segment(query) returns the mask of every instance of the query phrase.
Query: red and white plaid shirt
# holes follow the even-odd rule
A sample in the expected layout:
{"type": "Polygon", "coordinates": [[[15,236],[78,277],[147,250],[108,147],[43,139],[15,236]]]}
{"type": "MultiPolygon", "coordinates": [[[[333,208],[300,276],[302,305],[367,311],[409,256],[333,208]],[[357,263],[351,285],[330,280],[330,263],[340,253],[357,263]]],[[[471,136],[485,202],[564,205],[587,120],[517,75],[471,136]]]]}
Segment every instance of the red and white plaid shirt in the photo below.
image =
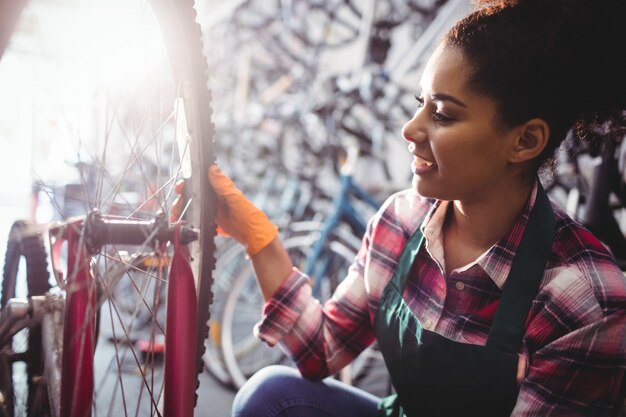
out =
{"type": "MultiPolygon", "coordinates": [[[[442,225],[449,202],[426,199],[409,189],[393,195],[370,222],[360,250],[353,265],[331,300],[322,305],[312,297],[309,278],[296,269],[264,307],[262,319],[255,328],[257,335],[271,345],[281,343],[292,355],[303,375],[312,378],[322,378],[337,372],[374,341],[373,323],[383,290],[392,276],[398,259],[409,237],[421,226],[427,241],[417,256],[418,272],[410,278],[404,291],[404,298],[424,327],[453,340],[470,344],[485,345],[511,263],[524,231],[536,196],[536,186],[521,218],[504,238],[473,262],[446,275],[443,266],[442,225]]],[[[626,370],[626,278],[605,248],[592,234],[555,207],[556,218],[555,239],[539,291],[533,302],[528,316],[521,354],[527,355],[528,363],[513,416],[608,416],[613,412],[626,370]]]]}

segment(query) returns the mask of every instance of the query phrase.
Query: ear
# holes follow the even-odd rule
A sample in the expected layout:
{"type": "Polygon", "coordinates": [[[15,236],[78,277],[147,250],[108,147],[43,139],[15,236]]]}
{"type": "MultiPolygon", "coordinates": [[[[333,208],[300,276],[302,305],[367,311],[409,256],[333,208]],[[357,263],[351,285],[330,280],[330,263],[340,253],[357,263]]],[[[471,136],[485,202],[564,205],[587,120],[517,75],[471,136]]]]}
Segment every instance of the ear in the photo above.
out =
{"type": "Polygon", "coordinates": [[[546,146],[548,142],[550,133],[550,128],[545,120],[538,118],[533,118],[521,125],[516,130],[518,132],[513,145],[509,161],[516,163],[530,161],[537,157],[543,150],[546,146]]]}

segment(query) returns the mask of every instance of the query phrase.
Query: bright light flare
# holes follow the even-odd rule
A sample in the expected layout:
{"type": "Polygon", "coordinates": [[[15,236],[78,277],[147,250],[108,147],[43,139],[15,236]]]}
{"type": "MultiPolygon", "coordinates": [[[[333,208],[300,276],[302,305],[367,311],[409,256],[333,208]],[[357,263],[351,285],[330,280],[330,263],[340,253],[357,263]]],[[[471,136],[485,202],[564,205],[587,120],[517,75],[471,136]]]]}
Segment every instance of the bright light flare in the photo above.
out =
{"type": "Polygon", "coordinates": [[[145,74],[150,74],[164,62],[164,50],[158,25],[150,8],[144,4],[138,4],[136,8],[129,7],[130,1],[119,2],[102,1],[93,4],[85,9],[86,36],[81,41],[80,49],[82,53],[84,68],[96,75],[96,82],[109,88],[119,88],[120,85],[141,83],[145,81],[145,74]]]}
{"type": "Polygon", "coordinates": [[[56,155],[50,155],[52,162],[37,165],[38,175],[49,177],[45,171],[57,164],[55,171],[68,169],[60,156],[76,155],[77,160],[89,161],[96,158],[105,142],[113,136],[118,143],[114,146],[127,146],[128,138],[138,136],[145,131],[146,103],[154,103],[157,108],[162,100],[171,110],[173,98],[166,99],[161,87],[168,84],[164,80],[170,75],[161,32],[153,12],[145,0],[78,0],[52,6],[46,1],[32,0],[28,11],[35,18],[37,35],[31,41],[35,75],[32,83],[35,96],[34,134],[35,146],[48,146],[56,155]]]}

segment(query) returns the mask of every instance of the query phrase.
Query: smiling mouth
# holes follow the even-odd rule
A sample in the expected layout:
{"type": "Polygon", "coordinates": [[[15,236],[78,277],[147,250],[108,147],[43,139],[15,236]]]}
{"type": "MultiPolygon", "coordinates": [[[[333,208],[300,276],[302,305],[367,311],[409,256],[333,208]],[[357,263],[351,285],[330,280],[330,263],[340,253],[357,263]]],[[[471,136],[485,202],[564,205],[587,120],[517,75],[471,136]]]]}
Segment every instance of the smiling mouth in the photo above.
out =
{"type": "Polygon", "coordinates": [[[432,167],[437,165],[434,162],[430,161],[429,161],[418,156],[415,156],[414,161],[415,165],[417,166],[432,167]]]}
{"type": "Polygon", "coordinates": [[[421,176],[437,170],[437,164],[431,161],[422,158],[414,154],[414,158],[411,164],[411,169],[415,176],[416,175],[421,176]]]}
{"type": "Polygon", "coordinates": [[[413,165],[417,167],[428,168],[438,165],[434,162],[426,159],[420,156],[415,153],[416,148],[415,144],[411,142],[410,144],[409,142],[408,148],[409,152],[414,156],[413,165]]]}

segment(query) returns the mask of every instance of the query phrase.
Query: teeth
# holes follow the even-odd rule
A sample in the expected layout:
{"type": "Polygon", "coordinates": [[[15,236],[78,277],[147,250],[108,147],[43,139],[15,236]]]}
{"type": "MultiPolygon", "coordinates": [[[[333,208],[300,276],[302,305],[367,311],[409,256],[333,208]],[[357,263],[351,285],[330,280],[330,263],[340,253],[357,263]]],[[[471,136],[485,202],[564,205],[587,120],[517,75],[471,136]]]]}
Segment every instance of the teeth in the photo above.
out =
{"type": "Polygon", "coordinates": [[[428,167],[432,167],[434,164],[435,166],[434,162],[429,161],[422,158],[418,156],[415,156],[415,162],[420,165],[421,165],[428,167]]]}

